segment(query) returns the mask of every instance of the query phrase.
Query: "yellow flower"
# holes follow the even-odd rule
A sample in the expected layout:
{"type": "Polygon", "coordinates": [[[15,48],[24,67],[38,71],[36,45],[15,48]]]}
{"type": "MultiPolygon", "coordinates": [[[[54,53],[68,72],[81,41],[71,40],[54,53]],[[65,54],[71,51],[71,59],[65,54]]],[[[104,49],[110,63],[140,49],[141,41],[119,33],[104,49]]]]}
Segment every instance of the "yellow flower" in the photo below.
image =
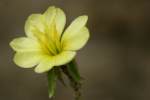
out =
{"type": "Polygon", "coordinates": [[[19,66],[23,68],[31,68],[35,66],[35,72],[40,73],[46,72],[53,68],[55,66],[60,66],[68,63],[75,57],[76,53],[76,51],[82,48],[86,43],[89,37],[89,32],[86,26],[85,26],[87,22],[88,18],[86,15],[82,16],[80,16],[73,21],[68,28],[64,31],[64,29],[66,22],[66,17],[63,11],[59,8],[52,6],[47,9],[43,14],[33,14],[29,16],[25,24],[25,29],[26,37],[23,37],[17,38],[11,41],[10,45],[16,52],[15,56],[14,57],[14,62],[19,66]]]}

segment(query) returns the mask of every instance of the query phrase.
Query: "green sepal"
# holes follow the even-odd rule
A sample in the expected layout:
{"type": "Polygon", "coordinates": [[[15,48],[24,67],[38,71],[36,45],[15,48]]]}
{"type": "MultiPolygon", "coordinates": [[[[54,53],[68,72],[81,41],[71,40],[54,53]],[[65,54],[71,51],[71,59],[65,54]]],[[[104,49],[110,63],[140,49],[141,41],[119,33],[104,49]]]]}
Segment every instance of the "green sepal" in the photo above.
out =
{"type": "Polygon", "coordinates": [[[54,96],[56,89],[56,85],[57,75],[55,74],[55,70],[53,69],[49,71],[47,75],[48,79],[48,90],[49,98],[52,98],[54,96]]]}
{"type": "Polygon", "coordinates": [[[72,61],[66,65],[67,67],[68,73],[70,74],[74,81],[79,82],[81,81],[81,77],[79,73],[79,71],[77,67],[77,65],[74,59],[73,61],[72,61]]]}

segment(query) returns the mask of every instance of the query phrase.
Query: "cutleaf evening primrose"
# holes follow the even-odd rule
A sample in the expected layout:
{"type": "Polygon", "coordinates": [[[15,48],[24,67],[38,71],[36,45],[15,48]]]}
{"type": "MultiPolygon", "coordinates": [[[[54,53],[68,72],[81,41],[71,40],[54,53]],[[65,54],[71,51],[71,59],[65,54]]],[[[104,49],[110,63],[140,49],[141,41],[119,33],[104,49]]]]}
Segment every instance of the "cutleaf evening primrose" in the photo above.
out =
{"type": "MultiPolygon", "coordinates": [[[[25,23],[25,30],[26,36],[13,39],[10,43],[10,45],[12,48],[16,53],[13,60],[14,60],[15,64],[23,68],[31,68],[35,67],[34,69],[36,73],[46,73],[44,72],[50,73],[48,76],[49,78],[47,79],[55,79],[57,76],[57,74],[53,75],[49,72],[53,72],[53,73],[57,70],[59,70],[59,72],[67,72],[67,68],[71,69],[69,65],[69,63],[73,61],[75,57],[77,51],[83,47],[87,42],[89,38],[89,31],[86,25],[88,18],[86,15],[80,16],[75,19],[69,26],[69,27],[64,30],[64,29],[66,22],[66,16],[64,12],[59,8],[52,6],[51,6],[42,14],[31,14],[27,19],[25,23]]],[[[76,80],[72,79],[69,73],[65,73],[69,76],[69,79],[73,80],[78,83],[76,80]]],[[[53,92],[53,94],[48,94],[52,96],[53,96],[54,92],[53,90],[49,90],[53,92]]],[[[79,76],[76,68],[77,75],[79,76]]],[[[53,86],[52,89],[54,88],[53,86]]]]}

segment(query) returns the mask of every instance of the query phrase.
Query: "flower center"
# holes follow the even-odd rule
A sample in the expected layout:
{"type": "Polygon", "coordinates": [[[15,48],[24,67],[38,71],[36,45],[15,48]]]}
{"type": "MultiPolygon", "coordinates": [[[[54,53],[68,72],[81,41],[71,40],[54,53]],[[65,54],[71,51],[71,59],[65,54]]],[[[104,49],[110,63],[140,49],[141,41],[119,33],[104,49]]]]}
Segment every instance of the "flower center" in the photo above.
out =
{"type": "Polygon", "coordinates": [[[38,29],[34,30],[35,31],[34,34],[40,44],[41,47],[44,53],[51,56],[54,56],[58,54],[62,51],[61,46],[60,38],[62,37],[58,34],[58,33],[56,29],[56,26],[53,22],[49,27],[46,23],[45,26],[45,28],[43,32],[38,29]]]}
{"type": "Polygon", "coordinates": [[[49,55],[53,56],[58,54],[63,50],[61,48],[60,37],[56,29],[56,25],[55,24],[51,25],[50,29],[49,27],[48,27],[45,34],[44,33],[45,40],[44,45],[45,43],[45,49],[48,49],[46,51],[49,55]]]}

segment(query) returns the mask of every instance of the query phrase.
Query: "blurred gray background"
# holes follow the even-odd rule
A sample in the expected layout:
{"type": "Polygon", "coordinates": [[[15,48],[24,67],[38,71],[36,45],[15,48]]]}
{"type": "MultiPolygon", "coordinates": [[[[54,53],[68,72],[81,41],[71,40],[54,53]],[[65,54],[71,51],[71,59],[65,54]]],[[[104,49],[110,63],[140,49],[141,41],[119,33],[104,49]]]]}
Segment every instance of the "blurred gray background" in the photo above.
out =
{"type": "MultiPolygon", "coordinates": [[[[84,83],[82,100],[150,100],[150,0],[0,0],[0,100],[48,100],[47,87],[47,83],[46,74],[37,74],[31,69],[23,69],[18,67],[13,63],[12,59],[14,53],[9,46],[9,42],[14,38],[21,36],[24,36],[24,24],[26,19],[30,14],[44,12],[49,6],[53,5],[57,6],[61,8],[66,12],[67,18],[67,22],[69,23],[75,18],[80,15],[85,14],[89,15],[88,26],[91,32],[91,37],[88,43],[85,48],[79,51],[77,58],[79,65],[80,71],[82,75],[85,79],[84,83]]],[[[63,87],[58,81],[58,84],[56,96],[53,100],[73,100],[72,89],[63,87]]]]}

